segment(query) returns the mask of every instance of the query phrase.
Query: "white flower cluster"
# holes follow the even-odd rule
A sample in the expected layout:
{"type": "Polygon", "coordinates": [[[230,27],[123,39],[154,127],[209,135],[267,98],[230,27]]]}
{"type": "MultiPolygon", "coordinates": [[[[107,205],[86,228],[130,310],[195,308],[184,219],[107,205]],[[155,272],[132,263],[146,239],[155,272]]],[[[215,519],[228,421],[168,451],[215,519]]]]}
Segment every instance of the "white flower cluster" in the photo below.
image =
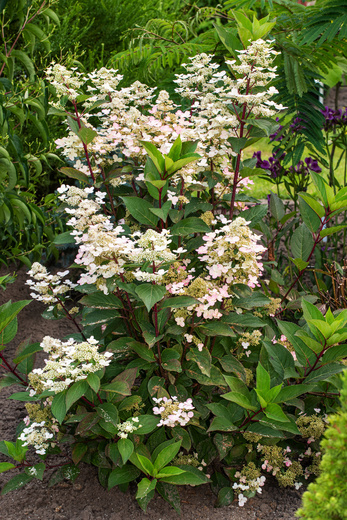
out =
{"type": "Polygon", "coordinates": [[[63,282],[62,279],[69,274],[69,271],[59,272],[54,275],[49,274],[44,266],[37,262],[34,262],[28,273],[35,281],[31,280],[26,280],[26,285],[30,286],[34,292],[30,293],[31,297],[36,300],[44,303],[53,305],[59,302],[61,296],[64,295],[64,299],[67,298],[66,293],[77,286],[68,279],[63,282]]]}
{"type": "Polygon", "coordinates": [[[23,429],[22,433],[18,438],[22,441],[24,446],[32,445],[34,448],[37,454],[44,455],[49,447],[55,445],[50,440],[54,435],[44,426],[46,425],[45,421],[39,422],[41,423],[34,422],[28,427],[23,429]]]}
{"type": "Polygon", "coordinates": [[[206,262],[209,274],[212,279],[222,278],[227,285],[238,283],[246,284],[252,288],[258,285],[258,277],[263,269],[259,254],[267,250],[262,246],[257,244],[258,236],[251,232],[247,222],[243,217],[239,217],[232,221],[228,221],[225,219],[223,227],[207,234],[203,236],[205,244],[198,249],[197,252],[201,261],[206,262]]]}
{"type": "Polygon", "coordinates": [[[184,426],[194,417],[194,412],[191,411],[195,409],[194,408],[191,397],[184,402],[178,402],[176,395],[169,398],[165,397],[161,398],[152,398],[159,406],[153,407],[153,414],[162,416],[158,426],[166,426],[173,427],[177,425],[184,426]]]}
{"type": "Polygon", "coordinates": [[[111,362],[112,352],[107,352],[99,353],[98,348],[98,341],[92,336],[85,341],[78,343],[72,338],[64,342],[58,339],[46,336],[41,343],[43,350],[49,354],[49,358],[45,360],[45,364],[44,368],[34,369],[29,375],[29,381],[34,390],[33,396],[42,386],[46,390],[50,390],[56,393],[63,391],[75,382],[86,378],[89,374],[97,371],[109,365],[111,362]]]}
{"type": "Polygon", "coordinates": [[[66,210],[72,217],[67,223],[75,229],[72,233],[79,248],[75,261],[86,268],[86,272],[82,274],[78,282],[80,284],[92,284],[97,283],[98,289],[108,293],[105,280],[116,275],[122,275],[125,270],[125,264],[144,264],[150,261],[150,266],[144,270],[139,267],[132,270],[133,276],[139,281],[162,283],[166,271],[161,268],[161,264],[173,262],[178,257],[168,249],[171,242],[169,231],[164,228],[160,233],[150,229],[143,233],[139,231],[134,232],[131,238],[125,236],[123,227],[119,225],[114,226],[110,217],[101,213],[105,193],[95,192],[95,201],[88,198],[94,191],[94,187],[82,189],[62,185],[58,190],[60,194],[59,198],[66,204],[71,205],[66,210]]]}
{"type": "Polygon", "coordinates": [[[248,497],[243,494],[242,491],[255,491],[260,494],[262,493],[262,488],[265,484],[266,478],[265,476],[261,476],[246,483],[245,477],[241,477],[240,483],[235,482],[232,487],[238,494],[238,502],[240,507],[244,506],[248,499],[248,497]],[[245,482],[241,482],[242,479],[245,482]]]}
{"type": "Polygon", "coordinates": [[[119,437],[124,439],[128,437],[128,434],[132,433],[138,429],[139,427],[139,418],[137,417],[133,417],[118,425],[117,424],[118,434],[119,437]]]}
{"type": "Polygon", "coordinates": [[[139,237],[134,245],[134,249],[128,253],[129,260],[136,263],[142,263],[149,262],[152,264],[149,268],[152,272],[143,271],[139,268],[133,272],[134,277],[139,281],[153,281],[159,284],[163,281],[163,276],[165,275],[166,271],[160,268],[161,263],[166,262],[173,262],[178,257],[171,252],[168,246],[171,243],[169,231],[164,229],[159,233],[149,228],[145,233],[137,232],[133,233],[133,237],[139,237]]]}
{"type": "MultiPolygon", "coordinates": [[[[55,88],[59,96],[67,96],[71,100],[75,100],[79,94],[79,91],[84,82],[84,79],[82,73],[78,72],[76,67],[69,70],[65,66],[52,62],[51,66],[46,70],[47,79],[55,88]]],[[[61,105],[59,108],[61,109],[61,105]]]]}
{"type": "MultiPolygon", "coordinates": [[[[283,108],[270,99],[277,91],[273,87],[266,89],[266,84],[274,78],[276,68],[269,67],[277,51],[271,50],[271,42],[257,41],[251,43],[245,51],[240,51],[240,63],[226,61],[237,78],[233,79],[224,71],[218,71],[220,65],[212,62],[213,55],[200,54],[190,59],[190,63],[184,65],[188,73],[176,76],[177,93],[191,100],[191,109],[184,111],[174,104],[167,91],[160,91],[154,103],[155,90],[137,82],[129,87],[117,88],[122,76],[112,69],[102,69],[83,76],[74,69],[70,71],[55,63],[47,71],[48,80],[56,87],[58,95],[67,95],[73,102],[79,94],[89,93],[90,97],[81,104],[85,107],[78,123],[96,131],[97,135],[88,145],[89,157],[93,158],[90,165],[86,163],[84,146],[78,136],[70,130],[68,136],[55,142],[64,155],[74,162],[74,167],[88,175],[99,173],[105,166],[133,158],[138,166],[145,163],[146,153],[140,141],[152,141],[162,153],[167,153],[172,144],[180,134],[182,141],[199,140],[197,151],[202,159],[183,168],[171,180],[173,186],[182,178],[186,188],[195,183],[206,185],[197,175],[213,164],[225,181],[217,189],[227,193],[230,182],[230,173],[226,168],[234,152],[228,138],[237,137],[240,124],[240,116],[228,107],[232,104],[239,107],[245,103],[245,115],[268,116],[283,108]],[[98,120],[94,127],[92,122],[96,115],[98,120]],[[90,109],[98,105],[98,113],[90,109]],[[256,85],[257,93],[252,95],[252,90],[256,85]]],[[[125,174],[111,180],[111,184],[116,185],[129,182],[131,176],[125,174]]],[[[174,192],[171,199],[177,199],[174,192]]]]}

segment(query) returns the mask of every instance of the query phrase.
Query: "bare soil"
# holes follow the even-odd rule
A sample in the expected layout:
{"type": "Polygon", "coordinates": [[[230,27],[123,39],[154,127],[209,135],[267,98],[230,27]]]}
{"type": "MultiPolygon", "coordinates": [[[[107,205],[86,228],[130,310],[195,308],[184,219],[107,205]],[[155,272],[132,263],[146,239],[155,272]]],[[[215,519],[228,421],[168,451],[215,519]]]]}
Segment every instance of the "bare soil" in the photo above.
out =
{"type": "MultiPolygon", "coordinates": [[[[135,500],[135,485],[131,485],[128,492],[124,494],[115,488],[108,492],[98,482],[96,468],[89,466],[83,466],[81,473],[74,484],[63,482],[53,487],[48,487],[48,475],[42,482],[37,480],[18,490],[0,497],[0,520],[180,520],[294,520],[296,511],[301,503],[301,492],[281,489],[272,482],[266,484],[262,494],[248,501],[242,509],[235,502],[229,506],[217,509],[213,506],[216,499],[208,486],[194,487],[185,486],[180,489],[182,512],[180,517],[161,497],[156,496],[149,505],[146,514],[139,508],[135,500]]],[[[17,345],[30,336],[32,342],[39,341],[46,335],[62,338],[74,331],[68,321],[46,321],[41,316],[45,306],[33,301],[19,313],[18,333],[15,339],[6,349],[8,359],[13,359],[17,345]]],[[[26,414],[24,403],[7,399],[14,387],[2,389],[0,396],[0,440],[14,440],[16,426],[26,414]]],[[[8,286],[5,292],[0,289],[0,305],[9,300],[15,301],[30,299],[30,289],[24,284],[27,277],[25,270],[21,268],[15,283],[8,286]]],[[[0,488],[13,476],[14,472],[0,473],[0,488]]],[[[8,460],[0,455],[0,461],[8,460]]]]}

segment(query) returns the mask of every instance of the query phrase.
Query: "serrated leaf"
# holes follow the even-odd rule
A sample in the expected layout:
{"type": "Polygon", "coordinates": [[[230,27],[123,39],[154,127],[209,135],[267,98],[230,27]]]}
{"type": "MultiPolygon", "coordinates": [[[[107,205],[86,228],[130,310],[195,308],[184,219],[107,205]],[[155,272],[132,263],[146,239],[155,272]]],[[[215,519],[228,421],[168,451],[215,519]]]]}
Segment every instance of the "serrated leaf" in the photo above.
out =
{"type": "Polygon", "coordinates": [[[158,221],[158,217],[149,210],[154,206],[147,201],[138,197],[121,197],[125,205],[129,212],[136,220],[142,224],[148,225],[152,227],[156,226],[158,221]]]}
{"type": "Polygon", "coordinates": [[[177,236],[177,235],[181,236],[185,236],[190,234],[201,233],[207,233],[211,231],[208,225],[201,219],[197,217],[190,217],[180,221],[176,224],[173,225],[170,231],[172,235],[177,236]]]}
{"type": "Polygon", "coordinates": [[[154,305],[162,299],[166,293],[166,289],[164,286],[160,286],[147,283],[149,284],[143,284],[137,287],[136,288],[136,293],[144,303],[148,311],[150,311],[154,305]]]}

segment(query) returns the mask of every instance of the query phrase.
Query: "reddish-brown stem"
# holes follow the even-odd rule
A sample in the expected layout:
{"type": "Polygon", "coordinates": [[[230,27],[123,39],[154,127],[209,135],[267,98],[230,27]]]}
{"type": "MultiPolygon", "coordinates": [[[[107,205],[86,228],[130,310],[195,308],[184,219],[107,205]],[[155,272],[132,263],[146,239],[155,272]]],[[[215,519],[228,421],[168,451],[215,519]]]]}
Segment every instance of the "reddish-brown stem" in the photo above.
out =
{"type": "Polygon", "coordinates": [[[259,410],[252,415],[253,416],[248,415],[248,419],[247,417],[242,423],[239,428],[239,430],[245,426],[250,422],[252,422],[253,418],[263,411],[263,410],[261,407],[260,410],[259,410]]]}
{"type": "Polygon", "coordinates": [[[2,367],[5,368],[6,366],[7,371],[12,373],[21,381],[23,385],[27,386],[28,384],[28,382],[21,377],[17,372],[15,368],[11,367],[11,366],[7,361],[4,356],[2,352],[0,352],[0,358],[3,362],[5,366],[2,367]]]}
{"type": "MultiPolygon", "coordinates": [[[[95,177],[93,172],[89,155],[88,151],[87,144],[82,141],[82,143],[87,163],[89,171],[90,172],[93,183],[95,183],[95,177]]],[[[74,100],[72,101],[75,111],[76,119],[79,129],[83,128],[82,127],[80,119],[80,115],[78,111],[76,101],[74,100]]]]}
{"type": "Polygon", "coordinates": [[[86,398],[83,396],[80,398],[89,405],[94,408],[95,406],[95,404],[91,402],[86,398]]]}
{"type": "MultiPolygon", "coordinates": [[[[113,201],[113,198],[110,191],[108,184],[105,184],[105,186],[109,199],[112,211],[113,214],[116,219],[116,212],[113,201]]],[[[101,168],[101,174],[103,178],[104,182],[106,178],[103,168],[101,168]]]]}

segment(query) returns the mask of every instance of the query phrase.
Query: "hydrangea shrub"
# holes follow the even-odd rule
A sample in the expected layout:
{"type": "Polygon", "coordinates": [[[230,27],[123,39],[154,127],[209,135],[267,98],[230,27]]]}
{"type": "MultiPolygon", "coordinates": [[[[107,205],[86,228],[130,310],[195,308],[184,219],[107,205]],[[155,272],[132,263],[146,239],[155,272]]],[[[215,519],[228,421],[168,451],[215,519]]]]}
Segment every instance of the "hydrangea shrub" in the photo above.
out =
{"type": "MultiPolygon", "coordinates": [[[[46,336],[40,345],[26,347],[11,364],[0,354],[8,373],[4,385],[19,381],[26,390],[11,397],[27,401],[27,414],[17,443],[2,442],[0,450],[17,461],[0,466],[3,471],[18,467],[25,470],[3,487],[3,494],[43,474],[50,467],[49,454],[60,454],[62,462],[51,481],[77,478],[80,461],[97,466],[100,483],[109,489],[118,486],[124,491],[132,480],[137,483],[136,499],[144,511],[156,491],[178,511],[179,497],[175,486],[210,484],[220,507],[237,497],[240,506],[262,489],[268,474],[275,476],[281,486],[298,486],[318,470],[319,439],[324,430],[326,413],[335,404],[339,386],[336,376],[344,367],[347,312],[322,314],[309,300],[302,300],[303,316],[299,325],[279,320],[281,299],[272,297],[262,277],[265,251],[253,226],[267,213],[267,205],[258,205],[247,193],[257,159],[244,160],[242,150],[259,139],[274,132],[278,125],[270,119],[281,108],[271,99],[275,91],[268,83],[276,74],[271,61],[276,54],[268,43],[258,39],[239,53],[239,62],[227,62],[220,73],[211,56],[199,55],[186,66],[187,74],[177,76],[178,94],[190,101],[190,110],[175,106],[167,92],[156,92],[138,83],[128,88],[118,88],[121,78],[113,71],[102,69],[86,76],[55,64],[47,73],[60,98],[51,111],[66,115],[70,134],[57,142],[72,165],[62,170],[79,185],[62,185],[58,191],[71,231],[59,237],[60,243],[75,243],[77,276],[70,282],[67,271],[51,275],[45,267],[35,262],[29,272],[33,298],[47,304],[47,319],[67,318],[75,324],[77,333],[61,340],[46,336]],[[48,354],[43,368],[33,368],[32,353],[42,350],[48,354]],[[76,305],[72,291],[84,294],[76,305]],[[43,460],[36,464],[32,452],[43,460]]],[[[3,316],[13,316],[11,304],[0,309],[3,316]]],[[[318,244],[323,223],[314,237],[318,244]]],[[[9,325],[4,317],[3,330],[9,325]]]]}

